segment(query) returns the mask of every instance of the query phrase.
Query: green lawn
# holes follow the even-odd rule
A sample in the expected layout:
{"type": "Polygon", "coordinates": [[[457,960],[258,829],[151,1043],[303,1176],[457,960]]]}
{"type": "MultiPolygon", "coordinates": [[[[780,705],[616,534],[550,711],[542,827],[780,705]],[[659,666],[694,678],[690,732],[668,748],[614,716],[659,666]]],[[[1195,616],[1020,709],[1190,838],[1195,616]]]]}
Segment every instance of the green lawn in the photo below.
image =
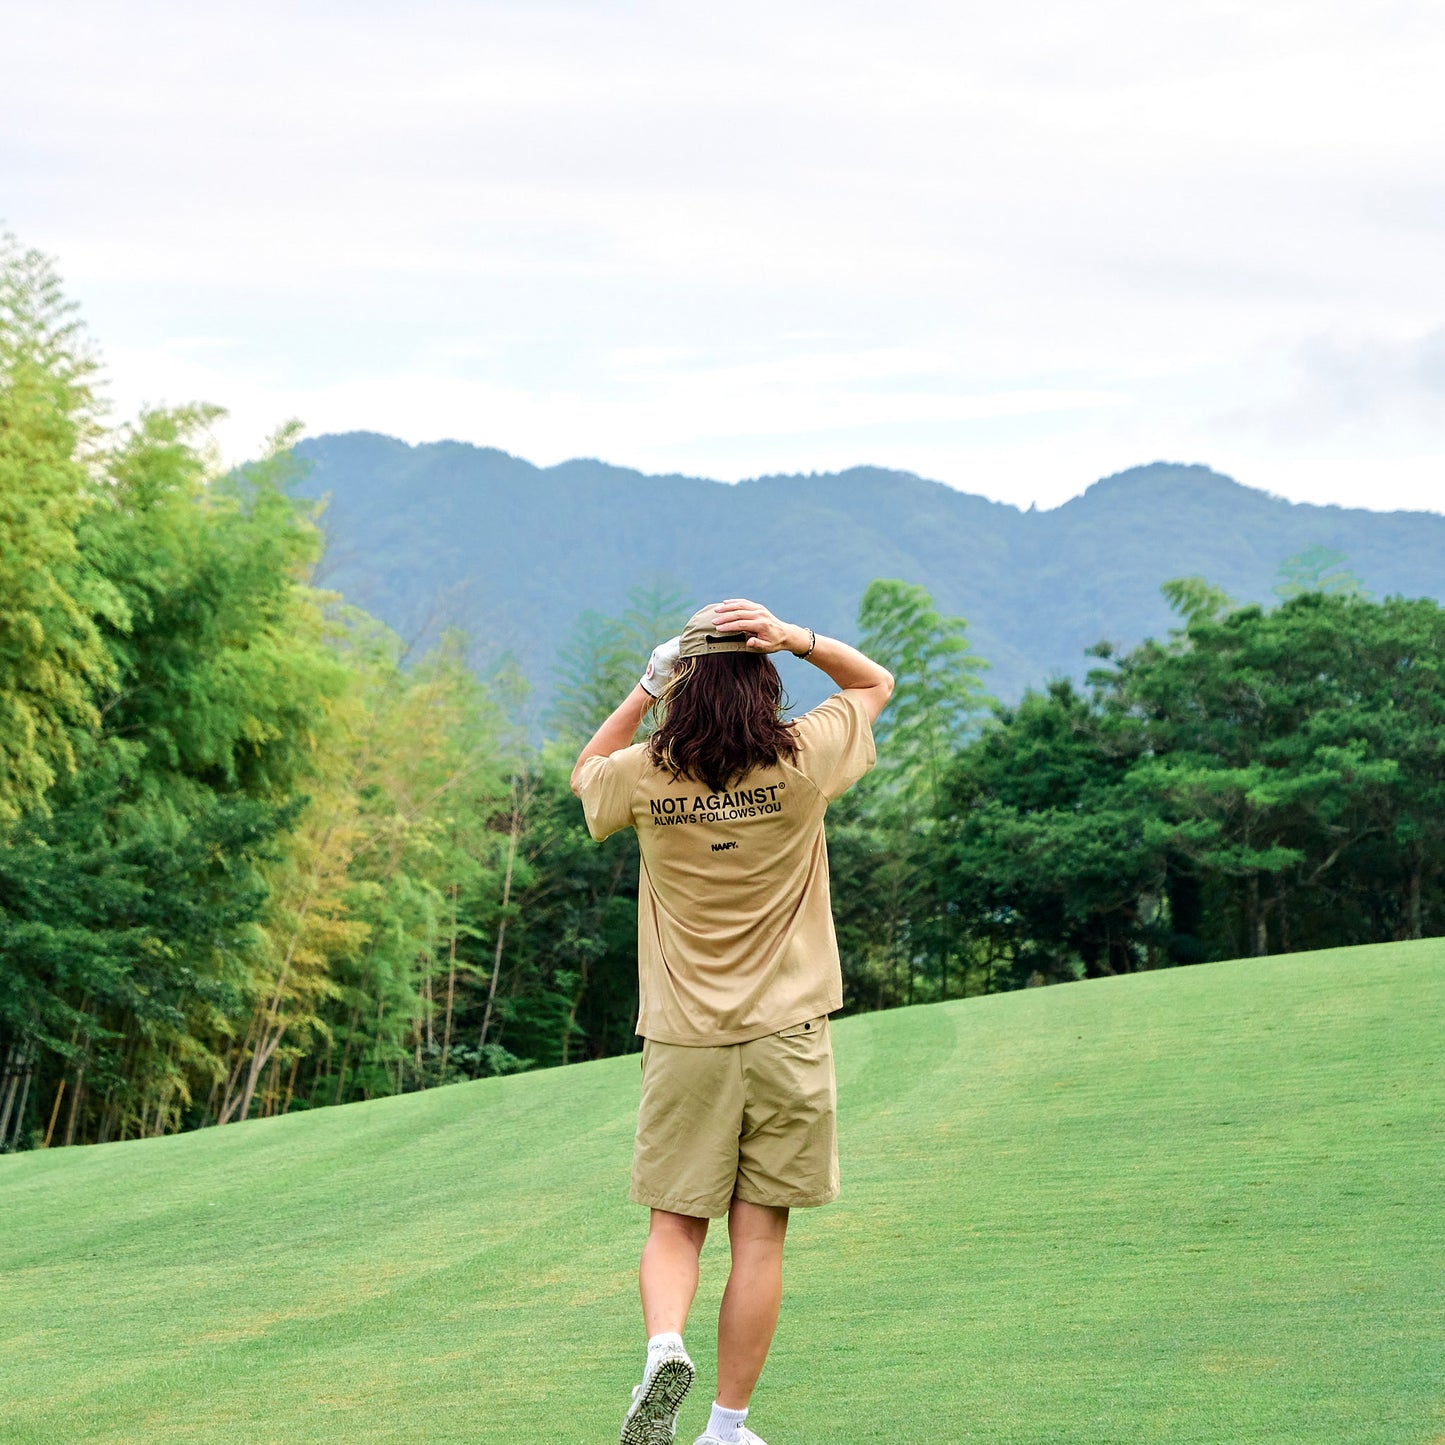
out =
{"type": "MultiPolygon", "coordinates": [[[[850,1019],[837,1027],[845,1197],[834,1207],[795,1215],[785,1318],[750,1421],[772,1445],[926,1442],[1301,1445],[1445,1442],[1445,1086],[1445,940],[1159,972],[850,1019]]],[[[641,1354],[633,1272],[645,1215],[625,1200],[638,1065],[632,1057],[167,1139],[0,1158],[0,1440],[31,1442],[506,1442],[510,1445],[603,1445],[613,1440],[641,1354]]],[[[709,1244],[690,1344],[703,1372],[678,1436],[690,1443],[711,1400],[711,1324],[725,1266],[722,1232],[709,1244]]]]}

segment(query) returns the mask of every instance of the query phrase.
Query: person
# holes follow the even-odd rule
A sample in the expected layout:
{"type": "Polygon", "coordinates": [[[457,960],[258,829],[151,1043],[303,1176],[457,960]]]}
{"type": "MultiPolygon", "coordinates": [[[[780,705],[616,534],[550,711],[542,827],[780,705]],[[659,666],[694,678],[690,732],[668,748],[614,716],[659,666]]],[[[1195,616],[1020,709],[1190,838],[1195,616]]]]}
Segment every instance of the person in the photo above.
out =
{"type": "Polygon", "coordinates": [[[763,605],[731,598],[696,612],[680,635],[654,649],[643,678],[582,750],[571,778],[592,837],[600,841],[630,825],[639,838],[638,950],[642,1081],[630,1198],[652,1211],[639,1274],[648,1352],[620,1433],[621,1445],[665,1445],[675,1439],[678,1410],[697,1373],[681,1337],[698,1286],[700,1253],[711,1220],[727,1216],[732,1261],[718,1320],[718,1386],[707,1429],[694,1445],[765,1445],[744,1423],[780,1315],[783,1247],[790,1209],[827,1204],[839,1194],[833,1063],[827,1016],[842,1005],[841,972],[831,909],[824,827],[825,809],[875,763],[872,726],[893,691],[889,671],[842,642],[781,621],[763,605]],[[826,672],[840,690],[798,719],[784,721],[782,682],[769,655],[786,649],[826,672]],[[660,721],[646,742],[631,743],[648,710],[657,707],[660,721]]]}

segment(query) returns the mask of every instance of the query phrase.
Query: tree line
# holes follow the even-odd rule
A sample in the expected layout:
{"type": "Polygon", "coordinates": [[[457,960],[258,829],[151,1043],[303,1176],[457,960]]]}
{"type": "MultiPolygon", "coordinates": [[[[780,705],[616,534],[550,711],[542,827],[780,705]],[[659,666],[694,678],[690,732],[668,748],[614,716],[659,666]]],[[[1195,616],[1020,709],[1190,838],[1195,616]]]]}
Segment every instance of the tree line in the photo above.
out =
{"type": "MultiPolygon", "coordinates": [[[[621,618],[584,612],[558,662],[558,696],[541,742],[525,724],[525,685],[509,662],[478,678],[455,634],[422,653],[315,581],[323,544],[317,505],[298,497],[293,427],[257,463],[222,473],[205,442],[212,408],[161,409],[109,426],[90,344],[47,259],[6,240],[0,255],[0,1150],[151,1136],[633,1050],[637,851],[630,833],[593,845],[567,782],[577,746],[634,682],[653,643],[677,630],[690,605],[676,594],[640,589],[621,618]]],[[[1276,608],[1237,607],[1198,579],[1169,584],[1178,630],[1126,652],[1101,647],[1087,686],[1056,681],[1007,707],[991,701],[963,619],[941,616],[923,588],[881,579],[860,600],[859,642],[898,676],[894,701],[877,726],[880,766],[830,812],[830,853],[849,1008],[865,1009],[1207,959],[1439,933],[1445,926],[1442,611],[1433,601],[1371,600],[1325,555],[1294,559],[1276,608]]]]}
{"type": "Polygon", "coordinates": [[[1321,548],[1305,585],[1285,580],[1278,607],[1239,606],[1197,577],[1166,585],[1181,623],[1168,638],[1121,651],[1101,644],[1085,687],[1059,679],[1007,706],[980,700],[961,662],[962,621],[937,618],[926,595],[901,583],[876,583],[864,600],[862,631],[869,642],[868,612],[886,602],[893,630],[925,640],[910,653],[889,649],[885,630],[873,633],[878,653],[900,667],[899,711],[880,720],[880,767],[836,809],[832,866],[854,1004],[873,1006],[1229,958],[1440,935],[1445,926],[1445,612],[1432,599],[1369,599],[1321,548]]]}

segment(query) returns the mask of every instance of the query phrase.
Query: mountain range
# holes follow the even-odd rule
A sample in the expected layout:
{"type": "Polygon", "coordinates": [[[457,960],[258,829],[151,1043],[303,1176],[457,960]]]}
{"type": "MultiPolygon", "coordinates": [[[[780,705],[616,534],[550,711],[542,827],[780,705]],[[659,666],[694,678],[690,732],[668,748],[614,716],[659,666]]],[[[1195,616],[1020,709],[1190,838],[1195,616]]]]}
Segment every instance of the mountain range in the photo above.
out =
{"type": "MultiPolygon", "coordinates": [[[[1241,602],[1272,603],[1282,563],[1314,546],[1333,550],[1372,594],[1445,597],[1445,514],[1387,513],[1290,502],[1200,466],[1156,462],[1104,478],[1059,508],[1025,511],[904,472],[862,466],[838,473],[763,477],[733,484],[680,475],[651,475],[589,459],[542,468],[498,450],[449,441],[414,446],[380,434],[355,432],[305,439],[296,450],[310,466],[301,491],[327,500],[323,582],[422,644],[444,625],[467,630],[474,663],[484,670],[507,652],[516,657],[535,687],[533,708],[540,717],[552,690],[557,654],[586,608],[617,616],[633,588],[675,588],[694,606],[725,596],[752,596],[786,618],[842,638],[855,638],[857,604],[869,580],[887,576],[925,585],[944,612],[966,617],[974,648],[990,663],[989,690],[1007,700],[1054,675],[1082,676],[1090,663],[1084,650],[1102,639],[1125,645],[1165,632],[1175,621],[1158,589],[1170,578],[1200,574],[1241,602]]],[[[788,661],[784,677],[796,701],[808,706],[827,690],[813,670],[788,661]]]]}

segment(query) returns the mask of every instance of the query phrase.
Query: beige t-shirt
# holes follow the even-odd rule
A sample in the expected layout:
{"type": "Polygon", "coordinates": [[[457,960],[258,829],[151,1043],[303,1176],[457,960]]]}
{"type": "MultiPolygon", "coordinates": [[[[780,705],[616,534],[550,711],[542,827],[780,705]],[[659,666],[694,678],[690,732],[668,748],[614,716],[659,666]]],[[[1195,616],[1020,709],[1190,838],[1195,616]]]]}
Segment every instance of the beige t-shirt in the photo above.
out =
{"type": "Polygon", "coordinates": [[[687,778],[674,779],[651,762],[644,743],[583,762],[577,785],[591,835],[599,841],[629,825],[637,829],[641,857],[638,923],[640,1007],[637,1034],[662,1043],[715,1046],[748,1041],[842,1007],[841,971],[831,908],[823,816],[828,805],[873,766],[875,751],[870,721],[858,693],[844,690],[793,722],[800,749],[795,762],[755,770],[721,794],[687,778]]]}

